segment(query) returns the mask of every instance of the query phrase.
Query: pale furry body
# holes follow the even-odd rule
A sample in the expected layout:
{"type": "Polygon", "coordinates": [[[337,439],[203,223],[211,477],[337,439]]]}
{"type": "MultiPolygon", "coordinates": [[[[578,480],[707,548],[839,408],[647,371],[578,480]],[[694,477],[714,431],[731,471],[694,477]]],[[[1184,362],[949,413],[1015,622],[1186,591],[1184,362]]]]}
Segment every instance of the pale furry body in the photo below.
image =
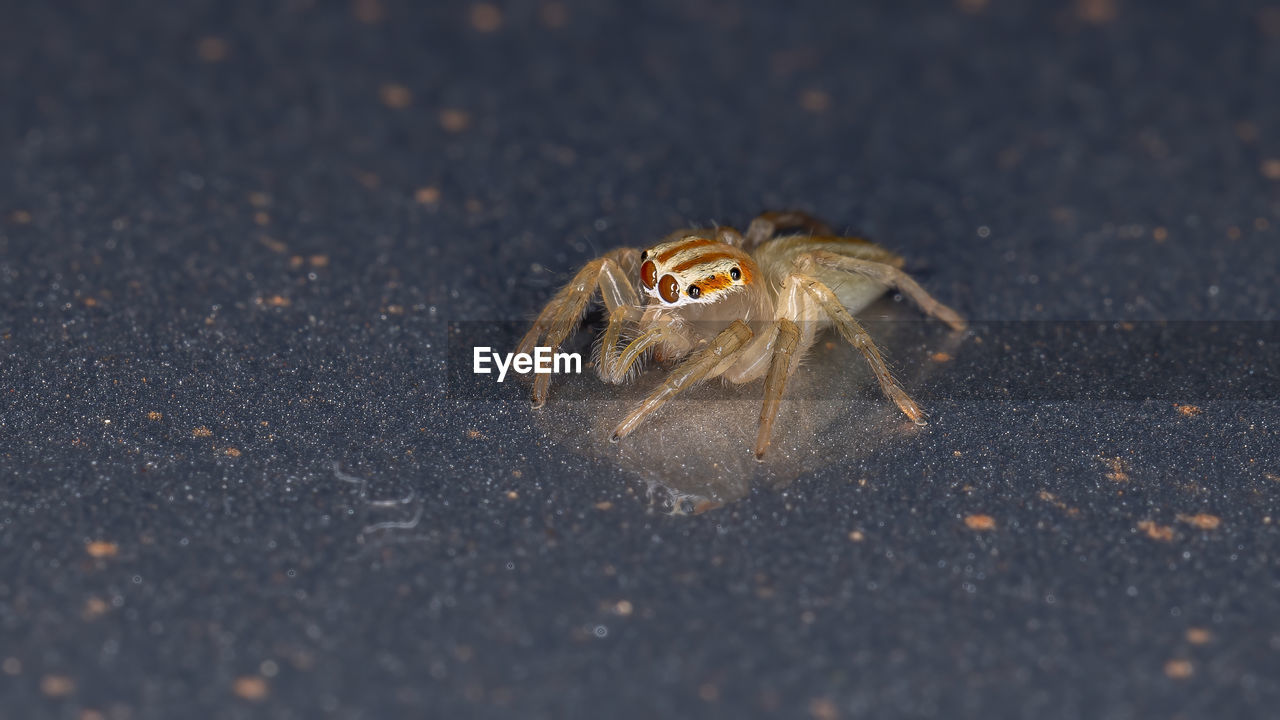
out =
{"type": "MultiPolygon", "coordinates": [[[[622,247],[588,263],[548,304],[520,344],[519,352],[528,352],[542,340],[557,349],[576,327],[598,288],[609,317],[600,345],[597,373],[607,383],[625,382],[645,359],[682,360],[665,381],[619,424],[612,437],[619,441],[679,392],[705,379],[717,376],[734,383],[747,383],[765,376],[765,393],[754,452],[761,458],[768,447],[780,399],[801,355],[811,347],[821,330],[831,325],[864,354],[886,395],[912,420],[923,425],[923,413],[892,378],[871,339],[852,316],[892,287],[906,294],[926,311],[958,330],[966,326],[962,317],[937,301],[900,270],[902,258],[864,239],[836,236],[825,224],[801,212],[766,213],[752,222],[745,235],[729,227],[675,232],[646,251],[622,247]],[[801,231],[779,237],[779,230],[801,231]]],[[[535,408],[545,403],[550,377],[542,374],[534,382],[533,401],[535,408]]]]}

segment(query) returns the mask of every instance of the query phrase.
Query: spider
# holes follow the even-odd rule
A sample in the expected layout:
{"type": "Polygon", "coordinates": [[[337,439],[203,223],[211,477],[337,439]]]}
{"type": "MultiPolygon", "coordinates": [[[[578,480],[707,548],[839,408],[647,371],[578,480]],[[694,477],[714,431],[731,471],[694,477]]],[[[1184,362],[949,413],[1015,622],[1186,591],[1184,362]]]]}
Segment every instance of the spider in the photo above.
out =
{"type": "MultiPolygon", "coordinates": [[[[611,439],[617,443],[678,394],[703,380],[718,377],[738,385],[764,377],[764,396],[753,453],[762,460],[768,448],[783,392],[803,353],[813,345],[819,332],[831,325],[865,357],[886,396],[916,425],[926,425],[924,413],[893,378],[872,339],[852,316],[892,288],[914,301],[923,312],[960,331],[967,323],[957,312],[937,301],[901,269],[904,259],[864,238],[838,236],[826,224],[803,212],[766,212],[752,221],[744,234],[731,227],[675,231],[648,249],[619,248],[587,263],[546,305],[516,350],[528,354],[543,340],[555,352],[577,327],[598,290],[609,317],[597,348],[596,374],[606,383],[620,384],[634,376],[646,360],[678,363],[665,380],[618,424],[611,439]]],[[[551,375],[538,374],[533,382],[532,406],[541,408],[548,396],[551,375]]]]}

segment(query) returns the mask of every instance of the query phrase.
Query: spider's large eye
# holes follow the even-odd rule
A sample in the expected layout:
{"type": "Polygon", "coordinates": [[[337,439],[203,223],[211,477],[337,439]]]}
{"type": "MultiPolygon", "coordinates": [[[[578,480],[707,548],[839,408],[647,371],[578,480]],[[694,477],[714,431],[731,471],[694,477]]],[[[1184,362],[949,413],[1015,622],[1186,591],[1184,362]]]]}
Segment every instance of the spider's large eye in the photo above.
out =
{"type": "Polygon", "coordinates": [[[662,277],[658,284],[660,297],[665,301],[672,304],[678,300],[678,283],[672,275],[668,274],[662,277]]]}
{"type": "Polygon", "coordinates": [[[651,289],[654,287],[656,280],[656,267],[652,261],[645,261],[641,267],[641,280],[645,287],[651,289]]]}
{"type": "Polygon", "coordinates": [[[741,272],[739,268],[735,267],[730,270],[730,274],[731,278],[735,281],[739,280],[741,277],[741,272]]]}

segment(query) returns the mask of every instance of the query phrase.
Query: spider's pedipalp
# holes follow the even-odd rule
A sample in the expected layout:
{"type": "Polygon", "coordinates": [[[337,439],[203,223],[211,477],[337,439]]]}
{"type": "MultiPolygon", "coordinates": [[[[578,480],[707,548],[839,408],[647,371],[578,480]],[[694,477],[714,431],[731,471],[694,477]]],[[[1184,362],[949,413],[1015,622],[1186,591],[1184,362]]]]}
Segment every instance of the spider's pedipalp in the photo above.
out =
{"type": "Polygon", "coordinates": [[[616,442],[632,432],[643,420],[663,406],[674,396],[703,380],[723,361],[733,356],[751,338],[752,333],[745,323],[735,320],[731,325],[720,333],[713,342],[689,357],[672,371],[665,381],[633,410],[616,428],[610,440],[616,442]]]}

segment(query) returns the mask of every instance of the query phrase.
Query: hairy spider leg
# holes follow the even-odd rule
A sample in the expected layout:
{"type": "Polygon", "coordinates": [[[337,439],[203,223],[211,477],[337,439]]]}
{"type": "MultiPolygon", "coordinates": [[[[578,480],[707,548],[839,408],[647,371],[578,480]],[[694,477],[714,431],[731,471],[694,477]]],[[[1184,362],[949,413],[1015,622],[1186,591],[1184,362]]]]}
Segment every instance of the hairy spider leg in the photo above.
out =
{"type": "MultiPolygon", "coordinates": [[[[623,323],[638,313],[638,298],[623,266],[634,267],[640,252],[634,248],[620,248],[587,263],[548,303],[518,346],[517,353],[531,353],[545,335],[547,345],[556,351],[572,333],[580,322],[593,296],[599,291],[610,315],[609,326],[606,332],[606,341],[612,333],[615,345],[623,323]]],[[[536,409],[545,403],[549,390],[551,374],[538,374],[533,383],[532,404],[536,409]]]]}
{"type": "Polygon", "coordinates": [[[816,251],[812,253],[816,264],[867,277],[883,285],[901,292],[915,303],[923,312],[944,322],[954,330],[960,331],[966,329],[968,323],[957,312],[935,299],[912,278],[900,269],[890,264],[846,256],[827,251],[816,251]]]}
{"type": "Polygon", "coordinates": [[[751,251],[760,245],[775,237],[780,232],[799,230],[812,235],[834,235],[833,230],[824,222],[806,213],[798,211],[773,211],[763,213],[754,219],[748,227],[743,243],[744,249],[751,251]]]}
{"type": "Polygon", "coordinates": [[[903,413],[917,425],[927,424],[923,412],[892,376],[875,344],[868,333],[850,314],[840,302],[830,288],[816,278],[803,277],[804,286],[810,297],[814,299],[830,318],[843,338],[861,352],[880,384],[885,395],[896,404],[903,413]]]}
{"type": "Polygon", "coordinates": [[[611,439],[616,442],[631,433],[648,417],[678,394],[703,380],[724,361],[737,353],[752,336],[751,330],[741,320],[735,320],[709,344],[691,355],[671,372],[661,385],[639,404],[616,428],[611,439]]]}

